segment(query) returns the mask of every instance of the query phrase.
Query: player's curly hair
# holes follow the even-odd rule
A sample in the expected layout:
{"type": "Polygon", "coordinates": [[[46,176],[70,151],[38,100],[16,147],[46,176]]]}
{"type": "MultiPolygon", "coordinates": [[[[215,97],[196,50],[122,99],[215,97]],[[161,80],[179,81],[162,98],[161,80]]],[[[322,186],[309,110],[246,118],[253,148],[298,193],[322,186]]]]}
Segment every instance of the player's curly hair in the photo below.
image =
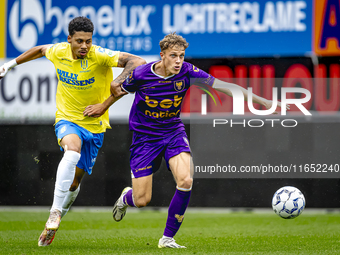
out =
{"type": "Polygon", "coordinates": [[[176,34],[176,32],[174,32],[167,35],[161,40],[159,44],[161,49],[161,51],[163,51],[176,45],[181,46],[183,46],[185,50],[189,45],[189,44],[186,40],[186,39],[181,36],[176,34]]]}
{"type": "Polygon", "coordinates": [[[91,20],[86,17],[80,16],[79,16],[70,21],[68,28],[69,34],[69,35],[73,36],[75,33],[76,32],[82,31],[85,32],[89,32],[93,33],[94,29],[94,26],[91,20]]]}

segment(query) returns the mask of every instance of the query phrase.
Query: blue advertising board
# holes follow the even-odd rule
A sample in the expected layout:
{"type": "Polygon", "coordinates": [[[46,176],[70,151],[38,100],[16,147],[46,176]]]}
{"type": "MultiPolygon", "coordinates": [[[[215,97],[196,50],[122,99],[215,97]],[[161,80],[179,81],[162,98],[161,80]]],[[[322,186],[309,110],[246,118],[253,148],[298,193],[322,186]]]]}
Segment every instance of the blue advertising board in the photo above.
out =
{"type": "Polygon", "coordinates": [[[68,33],[68,24],[71,19],[79,15],[89,17],[95,25],[93,43],[114,50],[124,51],[139,55],[159,55],[159,41],[169,32],[176,32],[186,38],[189,43],[186,55],[190,57],[224,57],[235,56],[239,57],[284,56],[291,56],[302,55],[312,50],[312,32],[313,0],[283,1],[269,0],[245,1],[223,1],[217,0],[213,2],[201,0],[174,1],[134,0],[102,0],[97,2],[90,0],[75,1],[37,0],[7,0],[6,57],[12,58],[37,45],[66,41],[68,33]]]}

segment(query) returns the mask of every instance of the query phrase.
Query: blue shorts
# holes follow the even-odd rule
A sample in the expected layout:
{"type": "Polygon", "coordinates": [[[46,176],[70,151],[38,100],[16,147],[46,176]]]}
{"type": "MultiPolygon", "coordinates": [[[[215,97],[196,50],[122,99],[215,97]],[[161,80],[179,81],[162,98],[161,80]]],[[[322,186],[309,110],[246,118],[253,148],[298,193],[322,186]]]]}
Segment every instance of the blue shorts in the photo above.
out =
{"type": "Polygon", "coordinates": [[[163,156],[165,160],[168,168],[170,170],[169,163],[170,158],[179,154],[182,152],[190,152],[190,148],[188,139],[185,131],[177,131],[172,133],[165,137],[159,137],[142,134],[134,132],[133,136],[133,140],[132,144],[130,148],[131,155],[130,156],[130,163],[132,178],[137,178],[151,175],[159,169],[163,156]]]}
{"type": "Polygon", "coordinates": [[[60,142],[63,137],[70,134],[76,134],[80,138],[82,143],[81,150],[81,156],[79,161],[77,164],[78,168],[82,169],[90,175],[92,173],[92,169],[95,163],[98,152],[101,147],[103,143],[104,133],[95,134],[90,132],[84,128],[81,127],[74,123],[68,121],[62,120],[55,125],[55,131],[61,151],[64,149],[60,146],[60,142]]]}

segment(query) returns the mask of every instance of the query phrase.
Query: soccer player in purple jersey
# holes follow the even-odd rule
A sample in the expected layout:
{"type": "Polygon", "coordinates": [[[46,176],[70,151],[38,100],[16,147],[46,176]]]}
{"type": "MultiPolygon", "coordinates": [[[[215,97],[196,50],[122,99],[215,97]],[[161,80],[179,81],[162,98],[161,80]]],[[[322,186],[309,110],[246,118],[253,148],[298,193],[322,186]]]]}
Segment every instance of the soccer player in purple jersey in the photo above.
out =
{"type": "MultiPolygon", "coordinates": [[[[188,139],[184,126],[180,118],[181,104],[186,93],[192,83],[211,86],[232,97],[231,86],[239,86],[247,100],[247,91],[238,85],[226,83],[215,78],[184,60],[185,51],[188,45],[185,39],[174,32],[164,37],[160,43],[161,53],[160,51],[161,60],[153,62],[137,67],[127,78],[121,86],[111,87],[114,96],[119,97],[128,93],[135,93],[135,98],[130,112],[129,123],[130,130],[134,131],[132,144],[130,148],[131,153],[130,161],[132,180],[132,187],[125,188],[115,204],[113,210],[113,217],[115,221],[121,221],[126,213],[127,207],[144,207],[150,202],[152,193],[152,181],[153,173],[157,171],[164,156],[168,168],[172,173],[177,185],[176,190],[169,207],[166,225],[163,236],[159,241],[158,248],[186,248],[175,242],[173,238],[181,226],[190,198],[193,181],[193,166],[188,139]]],[[[253,101],[270,108],[273,102],[257,96],[253,96],[253,101]]]]}

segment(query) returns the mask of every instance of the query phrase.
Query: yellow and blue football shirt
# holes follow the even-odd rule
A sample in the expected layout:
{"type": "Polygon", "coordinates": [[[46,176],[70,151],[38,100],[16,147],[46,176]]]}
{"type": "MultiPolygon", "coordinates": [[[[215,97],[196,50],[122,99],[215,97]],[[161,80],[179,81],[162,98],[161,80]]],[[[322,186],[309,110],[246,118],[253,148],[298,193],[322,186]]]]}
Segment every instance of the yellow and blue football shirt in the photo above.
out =
{"type": "Polygon", "coordinates": [[[58,79],[58,86],[56,96],[56,102],[57,110],[55,123],[61,120],[66,120],[75,123],[93,133],[100,133],[105,132],[107,128],[110,128],[108,111],[98,118],[83,116],[83,112],[86,106],[104,102],[110,95],[110,84],[113,79],[112,67],[117,67],[119,56],[119,51],[114,51],[93,45],[84,59],[73,59],[71,47],[70,43],[57,43],[46,50],[45,57],[54,63],[58,79]]]}

